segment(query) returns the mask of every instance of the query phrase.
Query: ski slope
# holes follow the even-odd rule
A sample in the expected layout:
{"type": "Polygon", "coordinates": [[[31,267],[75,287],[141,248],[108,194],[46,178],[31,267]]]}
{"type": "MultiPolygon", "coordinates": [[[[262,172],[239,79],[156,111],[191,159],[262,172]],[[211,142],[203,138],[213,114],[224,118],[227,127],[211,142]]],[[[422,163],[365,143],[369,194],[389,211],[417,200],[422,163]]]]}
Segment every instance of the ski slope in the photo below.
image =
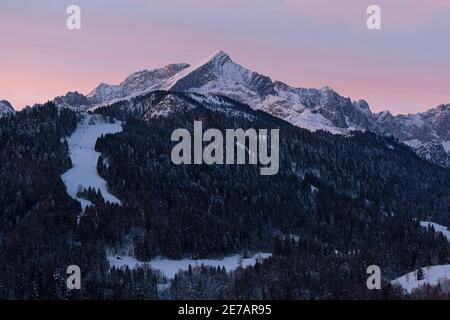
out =
{"type": "Polygon", "coordinates": [[[122,131],[122,124],[119,120],[113,123],[108,122],[107,119],[100,115],[92,115],[88,114],[82,119],[74,133],[67,139],[69,148],[69,154],[73,165],[71,169],[64,173],[61,177],[65,185],[69,195],[80,202],[84,213],[87,206],[92,204],[90,201],[77,197],[77,191],[79,186],[86,188],[90,187],[100,190],[106,202],[121,204],[121,201],[108,191],[106,181],[97,174],[97,163],[100,153],[95,151],[95,145],[97,140],[101,135],[117,133],[122,131]]]}

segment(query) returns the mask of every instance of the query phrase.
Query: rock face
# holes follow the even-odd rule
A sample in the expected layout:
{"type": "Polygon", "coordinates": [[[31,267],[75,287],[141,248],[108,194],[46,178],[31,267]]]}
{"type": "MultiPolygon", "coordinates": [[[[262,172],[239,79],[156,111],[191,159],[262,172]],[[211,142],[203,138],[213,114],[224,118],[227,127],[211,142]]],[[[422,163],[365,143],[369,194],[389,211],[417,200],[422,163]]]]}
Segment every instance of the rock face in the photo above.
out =
{"type": "Polygon", "coordinates": [[[82,94],[81,94],[76,91],[74,92],[69,92],[65,95],[64,96],[56,97],[54,100],[55,104],[60,107],[66,107],[77,110],[78,109],[85,109],[93,106],[94,105],[93,101],[82,94]]]}
{"type": "Polygon", "coordinates": [[[353,101],[349,98],[341,96],[330,87],[318,89],[297,88],[278,81],[273,81],[268,77],[245,68],[234,62],[228,54],[222,51],[218,51],[193,66],[185,63],[172,64],[160,69],[139,71],[130,75],[118,85],[101,84],[88,95],[84,96],[76,92],[54,99],[59,106],[87,109],[93,107],[131,99],[158,90],[199,94],[205,96],[224,96],[245,104],[254,109],[262,110],[298,126],[311,130],[325,130],[339,134],[347,134],[353,130],[369,130],[381,134],[392,135],[416,149],[426,143],[432,142],[433,148],[429,145],[423,146],[429,152],[440,152],[429,159],[440,159],[442,155],[440,148],[436,148],[436,143],[442,144],[444,153],[450,152],[450,104],[442,105],[423,113],[394,116],[388,111],[373,114],[367,102],[363,100],[353,101]]]}
{"type": "Polygon", "coordinates": [[[0,118],[5,117],[3,116],[13,115],[15,114],[15,110],[11,104],[6,100],[1,100],[0,103],[0,118]]]}
{"type": "Polygon", "coordinates": [[[442,143],[436,140],[424,143],[418,146],[415,152],[424,159],[441,166],[446,167],[450,167],[450,156],[446,152],[443,147],[442,143]]]}

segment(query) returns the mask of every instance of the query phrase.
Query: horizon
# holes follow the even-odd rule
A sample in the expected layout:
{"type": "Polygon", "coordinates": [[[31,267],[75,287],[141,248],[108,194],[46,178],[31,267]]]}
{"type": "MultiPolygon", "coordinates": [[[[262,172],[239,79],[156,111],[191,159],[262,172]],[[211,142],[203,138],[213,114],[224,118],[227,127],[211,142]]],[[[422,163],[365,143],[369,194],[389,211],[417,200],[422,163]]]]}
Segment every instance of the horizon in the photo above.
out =
{"type": "Polygon", "coordinates": [[[57,3],[45,0],[38,4],[30,0],[8,1],[1,8],[5,16],[0,22],[0,35],[4,39],[0,53],[0,67],[3,75],[0,81],[0,100],[8,100],[17,111],[26,106],[45,102],[73,90],[88,95],[99,83],[117,84],[136,71],[160,68],[172,63],[188,63],[192,65],[218,49],[227,52],[235,62],[246,68],[295,87],[314,88],[331,87],[338,93],[353,100],[365,99],[373,112],[388,111],[395,115],[422,112],[450,102],[450,60],[450,45],[442,41],[450,36],[450,22],[445,18],[450,12],[450,4],[442,0],[398,0],[395,5],[385,1],[377,1],[382,10],[382,30],[370,31],[365,27],[367,1],[346,0],[344,4],[328,4],[323,8],[323,1],[302,1],[283,0],[279,2],[250,0],[242,2],[218,0],[212,3],[199,0],[183,1],[157,1],[130,0],[131,5],[100,0],[93,3],[86,0],[73,1],[82,9],[82,30],[68,30],[65,26],[67,6],[73,2],[64,0],[57,3]]]}

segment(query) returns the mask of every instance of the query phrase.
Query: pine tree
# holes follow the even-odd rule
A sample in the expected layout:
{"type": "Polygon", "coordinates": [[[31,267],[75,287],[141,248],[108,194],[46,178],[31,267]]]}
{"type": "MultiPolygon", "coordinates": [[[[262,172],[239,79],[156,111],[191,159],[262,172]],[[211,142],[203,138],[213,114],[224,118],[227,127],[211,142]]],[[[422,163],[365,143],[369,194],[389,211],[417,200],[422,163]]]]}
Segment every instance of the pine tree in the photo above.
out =
{"type": "Polygon", "coordinates": [[[419,281],[423,280],[425,276],[424,277],[424,272],[422,268],[419,268],[417,271],[416,275],[416,279],[419,281]]]}

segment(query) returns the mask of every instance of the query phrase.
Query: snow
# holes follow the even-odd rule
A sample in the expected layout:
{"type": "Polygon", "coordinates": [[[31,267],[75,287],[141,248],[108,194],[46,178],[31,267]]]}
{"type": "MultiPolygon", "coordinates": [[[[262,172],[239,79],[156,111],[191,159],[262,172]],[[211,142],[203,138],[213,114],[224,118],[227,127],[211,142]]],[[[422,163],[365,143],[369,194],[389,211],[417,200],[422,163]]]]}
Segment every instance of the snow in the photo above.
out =
{"type": "MultiPolygon", "coordinates": [[[[398,284],[402,286],[408,293],[411,293],[413,289],[418,288],[426,284],[433,286],[437,285],[441,280],[446,279],[450,279],[450,265],[438,265],[434,266],[429,266],[421,269],[424,271],[424,280],[417,280],[417,270],[416,270],[396,279],[391,282],[393,284],[398,284]]],[[[436,232],[441,232],[448,240],[450,243],[450,232],[446,227],[433,222],[425,221],[421,221],[420,224],[423,227],[428,228],[429,226],[433,226],[436,232]]]]}
{"type": "Polygon", "coordinates": [[[227,58],[227,54],[221,50],[218,50],[196,64],[193,65],[181,71],[169,79],[165,85],[167,87],[163,89],[169,90],[180,80],[184,78],[188,75],[207,64],[215,61],[221,58],[227,58]]]}
{"type": "Polygon", "coordinates": [[[120,121],[109,123],[102,115],[85,115],[78,126],[74,133],[67,139],[69,148],[69,154],[73,165],[71,169],[64,173],[61,177],[65,185],[69,195],[80,202],[84,211],[87,206],[92,204],[91,202],[76,196],[79,184],[85,188],[91,187],[100,190],[106,202],[121,204],[120,200],[108,192],[106,181],[99,176],[97,172],[97,163],[100,153],[95,151],[95,143],[100,136],[110,133],[117,133],[122,131],[122,125],[120,121]]]}
{"type": "Polygon", "coordinates": [[[391,282],[393,284],[398,284],[402,287],[410,294],[414,288],[415,289],[426,284],[433,286],[437,285],[441,281],[439,280],[450,279],[450,265],[438,265],[422,268],[424,274],[424,280],[417,280],[417,270],[416,270],[396,279],[391,282]]]}
{"type": "MultiPolygon", "coordinates": [[[[212,96],[219,94],[244,103],[255,109],[260,109],[300,127],[313,131],[322,130],[335,134],[348,134],[353,130],[359,130],[364,129],[347,121],[349,128],[341,128],[337,127],[317,110],[311,110],[302,103],[303,99],[315,100],[317,95],[321,100],[320,105],[328,104],[329,95],[335,92],[329,87],[325,87],[319,90],[304,90],[300,88],[294,88],[281,83],[272,83],[270,79],[243,67],[232,61],[228,54],[220,50],[215,52],[198,63],[191,65],[183,64],[179,71],[168,77],[161,77],[160,81],[155,82],[153,78],[145,87],[137,85],[143,72],[136,73],[128,78],[120,85],[124,94],[116,94],[117,87],[101,84],[88,96],[92,97],[97,96],[102,102],[90,109],[120,101],[129,101],[134,97],[156,89],[169,91],[174,90],[186,91],[196,100],[200,102],[204,99],[200,95],[212,96]],[[266,80],[269,87],[269,82],[274,85],[274,92],[262,95],[255,85],[266,80]],[[188,81],[198,81],[198,84],[194,85],[188,81]]],[[[363,113],[370,113],[368,105],[360,101],[357,110],[363,113]]],[[[154,116],[166,116],[167,112],[159,111],[154,116]]],[[[224,105],[223,101],[218,101],[217,106],[224,105]]]]}
{"type": "Polygon", "coordinates": [[[102,83],[95,88],[92,92],[88,94],[88,98],[94,99],[96,105],[90,110],[94,110],[99,107],[123,101],[129,101],[135,97],[147,94],[153,91],[163,88],[168,79],[182,70],[189,67],[190,64],[182,63],[168,65],[162,68],[138,71],[130,75],[123,81],[119,84],[113,85],[102,83]]]}
{"type": "MultiPolygon", "coordinates": [[[[234,271],[239,265],[239,259],[240,255],[232,255],[234,256],[229,256],[222,259],[198,259],[200,260],[188,259],[176,260],[161,258],[156,258],[148,262],[139,261],[133,257],[127,256],[109,256],[108,259],[110,267],[122,268],[127,266],[131,269],[144,265],[148,265],[154,269],[159,270],[169,279],[173,279],[176,273],[181,270],[188,270],[189,266],[201,266],[201,265],[217,267],[225,267],[227,271],[234,271]]],[[[271,253],[258,253],[251,257],[242,259],[242,267],[253,266],[258,261],[270,257],[271,253]]]]}
{"type": "Polygon", "coordinates": [[[405,124],[408,126],[413,126],[422,127],[425,125],[425,121],[423,119],[421,114],[407,114],[409,115],[405,116],[405,124]]]}
{"type": "Polygon", "coordinates": [[[377,117],[377,122],[383,122],[392,117],[392,114],[388,111],[383,111],[379,113],[377,117]]]}
{"type": "Polygon", "coordinates": [[[450,153],[450,140],[448,141],[446,141],[442,142],[443,147],[446,152],[449,153],[450,153]]]}
{"type": "Polygon", "coordinates": [[[313,132],[318,130],[322,130],[327,131],[334,134],[340,134],[349,133],[348,128],[347,130],[343,128],[338,128],[332,124],[333,123],[318,112],[313,112],[306,108],[303,112],[299,113],[290,113],[287,117],[283,119],[299,127],[307,129],[313,132]]]}
{"type": "MultiPolygon", "coordinates": [[[[93,106],[90,110],[113,103],[130,101],[135,97],[143,95],[155,90],[182,91],[189,94],[222,95],[246,104],[254,109],[262,110],[287,121],[294,125],[311,131],[324,130],[334,134],[348,135],[352,130],[364,131],[366,127],[366,122],[358,120],[362,116],[376,128],[379,124],[388,127],[399,125],[404,133],[408,134],[411,139],[418,136],[410,134],[410,131],[419,128],[427,129],[426,124],[430,122],[427,114],[413,114],[394,116],[387,110],[373,115],[368,104],[362,100],[353,102],[353,110],[344,111],[345,121],[347,128],[334,125],[333,116],[328,113],[320,114],[321,109],[336,103],[334,99],[336,94],[331,87],[324,87],[320,89],[306,89],[293,87],[278,81],[274,82],[269,78],[248,69],[234,62],[227,53],[219,50],[194,65],[184,64],[173,64],[160,69],[140,71],[132,74],[118,85],[101,84],[88,95],[97,105],[93,106]]],[[[411,140],[404,142],[414,148],[418,147],[419,140],[411,140]]],[[[334,107],[339,113],[340,103],[347,103],[341,96],[334,107]]],[[[450,141],[443,141],[445,151],[450,152],[450,141]]],[[[160,110],[154,116],[167,116],[168,112],[160,110]]],[[[194,99],[201,102],[204,98],[194,96],[194,99]]],[[[437,139],[441,139],[435,132],[431,132],[437,139]]],[[[450,110],[447,106],[445,113],[450,110]]],[[[216,105],[223,105],[223,102],[216,105]]]]}
{"type": "Polygon", "coordinates": [[[422,227],[426,227],[433,226],[436,232],[439,232],[443,234],[447,239],[450,243],[450,232],[447,228],[446,226],[440,225],[439,224],[427,221],[421,221],[420,224],[422,227]]]}
{"type": "Polygon", "coordinates": [[[410,140],[404,141],[404,145],[405,144],[414,149],[418,148],[422,143],[420,140],[416,139],[414,139],[410,140]]]}
{"type": "Polygon", "coordinates": [[[162,86],[162,90],[179,90],[177,86],[183,79],[187,78],[192,74],[195,80],[197,72],[202,72],[208,76],[208,81],[200,81],[202,86],[189,88],[187,92],[196,94],[211,95],[219,94],[228,97],[237,101],[243,102],[253,108],[259,108],[263,102],[261,95],[252,89],[253,84],[260,75],[233,62],[227,53],[219,50],[198,63],[183,70],[172,77],[162,86]]]}

